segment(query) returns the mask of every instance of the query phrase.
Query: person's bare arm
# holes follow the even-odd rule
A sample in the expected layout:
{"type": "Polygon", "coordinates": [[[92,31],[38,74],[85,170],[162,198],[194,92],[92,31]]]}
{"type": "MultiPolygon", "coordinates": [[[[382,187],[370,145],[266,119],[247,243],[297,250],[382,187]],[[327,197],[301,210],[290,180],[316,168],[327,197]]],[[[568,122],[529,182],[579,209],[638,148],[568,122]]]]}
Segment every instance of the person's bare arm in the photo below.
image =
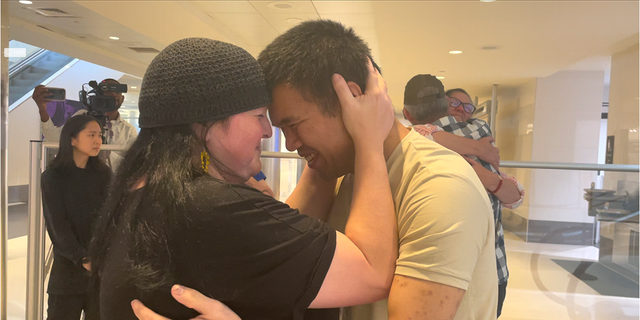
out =
{"type": "Polygon", "coordinates": [[[334,201],[336,184],[337,179],[327,180],[322,179],[318,173],[306,166],[294,190],[288,199],[285,201],[290,207],[298,209],[301,213],[318,219],[326,222],[328,218],[328,213],[334,201]]]}
{"type": "Polygon", "coordinates": [[[39,85],[35,87],[32,96],[32,98],[38,107],[40,116],[41,122],[47,122],[50,118],[48,114],[46,109],[46,105],[50,100],[46,98],[51,96],[47,89],[44,85],[39,85]]]}
{"type": "Polygon", "coordinates": [[[492,165],[494,168],[498,168],[500,160],[499,149],[490,144],[495,140],[490,137],[486,137],[476,141],[476,140],[461,137],[451,133],[443,131],[439,131],[432,134],[435,141],[445,147],[461,155],[471,155],[476,156],[492,165]]]}
{"type": "Polygon", "coordinates": [[[454,287],[430,281],[417,279],[400,275],[395,275],[388,302],[389,320],[403,320],[407,319],[424,320],[449,320],[454,318],[465,292],[464,290],[454,287]]]}
{"type": "Polygon", "coordinates": [[[477,162],[467,157],[465,158],[471,165],[485,188],[489,191],[493,191],[497,189],[502,179],[502,184],[499,190],[495,194],[501,202],[512,203],[520,199],[521,195],[516,185],[510,180],[501,178],[498,174],[487,169],[477,162]]]}

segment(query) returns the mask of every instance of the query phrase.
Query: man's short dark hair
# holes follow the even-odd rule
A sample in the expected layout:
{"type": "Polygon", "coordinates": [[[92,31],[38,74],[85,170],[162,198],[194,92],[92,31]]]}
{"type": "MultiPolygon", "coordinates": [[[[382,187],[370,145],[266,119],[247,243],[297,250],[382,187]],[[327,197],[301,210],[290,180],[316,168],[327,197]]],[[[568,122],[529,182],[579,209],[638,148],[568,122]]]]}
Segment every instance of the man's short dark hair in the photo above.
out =
{"type": "Polygon", "coordinates": [[[328,115],[336,115],[339,111],[338,105],[339,101],[333,88],[331,78],[334,73],[339,73],[348,81],[352,81],[359,85],[364,93],[368,76],[367,59],[371,60],[375,68],[379,70],[372,58],[370,48],[352,29],[330,20],[315,20],[304,22],[286,32],[278,37],[260,53],[258,60],[264,70],[267,85],[270,90],[281,84],[287,84],[299,91],[305,100],[316,103],[321,106],[321,111],[328,115]]]}

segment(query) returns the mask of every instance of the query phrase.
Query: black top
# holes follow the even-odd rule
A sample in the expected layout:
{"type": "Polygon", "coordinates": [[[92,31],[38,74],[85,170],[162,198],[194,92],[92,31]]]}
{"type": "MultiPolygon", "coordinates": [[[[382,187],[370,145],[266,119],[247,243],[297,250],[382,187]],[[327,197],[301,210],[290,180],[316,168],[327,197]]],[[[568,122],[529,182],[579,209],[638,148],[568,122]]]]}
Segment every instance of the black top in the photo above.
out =
{"type": "Polygon", "coordinates": [[[83,169],[76,167],[65,169],[54,169],[50,168],[43,172],[41,178],[43,209],[46,227],[53,244],[54,258],[47,293],[52,294],[68,294],[87,293],[89,273],[82,265],[82,259],[87,256],[87,251],[91,236],[91,231],[99,209],[106,198],[110,177],[110,171],[102,173],[93,168],[83,169]]]}
{"type": "MultiPolygon", "coordinates": [[[[188,205],[184,213],[186,222],[176,227],[169,242],[173,254],[172,258],[175,282],[193,288],[228,305],[244,320],[257,319],[302,319],[308,306],[315,298],[323,282],[334,255],[336,241],[335,230],[316,219],[301,214],[287,205],[261,193],[255,189],[241,185],[232,185],[204,176],[193,183],[194,201],[188,205]]],[[[130,268],[127,259],[127,237],[122,224],[118,222],[116,235],[111,245],[100,275],[100,304],[102,320],[120,319],[136,319],[129,303],[134,299],[139,299],[154,311],[175,320],[194,318],[198,313],[181,305],[172,298],[169,287],[150,292],[138,292],[131,280],[130,268]]],[[[142,192],[133,192],[125,202],[129,202],[142,192]]]]}

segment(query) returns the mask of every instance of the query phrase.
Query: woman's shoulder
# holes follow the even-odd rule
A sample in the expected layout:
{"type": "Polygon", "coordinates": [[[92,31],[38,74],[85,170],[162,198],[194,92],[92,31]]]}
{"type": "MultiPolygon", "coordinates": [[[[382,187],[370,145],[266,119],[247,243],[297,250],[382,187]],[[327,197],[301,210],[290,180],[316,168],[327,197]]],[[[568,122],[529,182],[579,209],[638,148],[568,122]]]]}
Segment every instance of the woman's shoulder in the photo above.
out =
{"type": "Polygon", "coordinates": [[[194,181],[192,185],[192,195],[195,200],[211,200],[215,202],[222,202],[244,200],[250,200],[267,198],[278,201],[270,197],[247,185],[235,184],[230,183],[209,177],[202,177],[194,181]]]}
{"type": "Polygon", "coordinates": [[[57,168],[49,167],[41,174],[41,180],[45,181],[46,180],[53,180],[60,179],[64,177],[64,175],[60,172],[61,170],[57,168]]]}

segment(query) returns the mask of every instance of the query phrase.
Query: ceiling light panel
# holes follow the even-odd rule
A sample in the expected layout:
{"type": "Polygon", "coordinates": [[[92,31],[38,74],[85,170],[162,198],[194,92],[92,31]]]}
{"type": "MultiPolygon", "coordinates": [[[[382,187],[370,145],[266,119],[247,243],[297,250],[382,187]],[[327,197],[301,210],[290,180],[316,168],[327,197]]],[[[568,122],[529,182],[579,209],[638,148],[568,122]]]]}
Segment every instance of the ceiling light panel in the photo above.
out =
{"type": "Polygon", "coordinates": [[[262,14],[279,14],[283,13],[296,14],[317,14],[316,9],[314,6],[312,1],[263,1],[249,1],[252,6],[259,12],[262,14]],[[279,8],[274,5],[287,5],[292,6],[289,8],[279,8]]]}

